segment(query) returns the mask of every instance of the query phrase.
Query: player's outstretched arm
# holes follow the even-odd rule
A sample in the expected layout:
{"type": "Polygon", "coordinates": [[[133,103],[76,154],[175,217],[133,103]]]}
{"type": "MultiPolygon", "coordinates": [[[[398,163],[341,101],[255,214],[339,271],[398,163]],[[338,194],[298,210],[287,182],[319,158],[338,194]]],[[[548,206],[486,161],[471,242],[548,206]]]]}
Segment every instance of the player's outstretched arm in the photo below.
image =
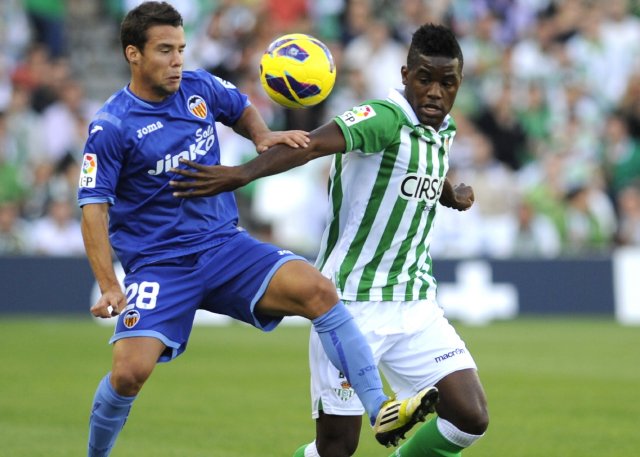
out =
{"type": "Polygon", "coordinates": [[[235,167],[203,165],[186,159],[180,159],[180,162],[190,167],[190,169],[172,168],[170,172],[183,176],[185,180],[171,180],[169,184],[175,188],[174,196],[181,198],[204,197],[218,194],[222,192],[234,190],[262,177],[277,174],[302,165],[314,159],[340,152],[344,152],[346,145],[342,132],[336,123],[332,121],[309,133],[309,144],[305,147],[294,147],[284,144],[278,144],[270,148],[249,162],[235,167]]]}
{"type": "Polygon", "coordinates": [[[235,132],[251,140],[255,144],[257,153],[262,153],[270,147],[279,144],[285,144],[293,148],[304,147],[308,145],[309,141],[309,136],[308,132],[300,130],[278,131],[271,131],[256,108],[252,106],[248,106],[233,127],[235,132]]]}
{"type": "Polygon", "coordinates": [[[102,294],[98,302],[91,307],[91,312],[95,317],[107,318],[119,314],[126,305],[126,299],[114,270],[108,233],[108,203],[88,204],[82,207],[82,218],[81,227],[86,253],[93,272],[102,294]]]}
{"type": "Polygon", "coordinates": [[[462,211],[469,209],[473,205],[475,198],[472,187],[468,186],[463,183],[458,184],[454,187],[446,177],[445,179],[442,192],[439,201],[443,206],[462,211]]]}

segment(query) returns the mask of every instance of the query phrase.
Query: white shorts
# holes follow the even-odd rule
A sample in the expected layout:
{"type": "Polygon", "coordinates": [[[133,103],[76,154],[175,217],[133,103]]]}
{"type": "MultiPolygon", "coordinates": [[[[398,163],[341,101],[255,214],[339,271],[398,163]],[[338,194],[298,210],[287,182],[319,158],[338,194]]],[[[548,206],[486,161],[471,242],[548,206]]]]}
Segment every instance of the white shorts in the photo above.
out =
{"type": "MultiPolygon", "coordinates": [[[[398,399],[403,399],[414,395],[423,388],[435,384],[450,373],[465,369],[476,369],[476,365],[465,344],[444,316],[441,308],[432,299],[412,302],[350,302],[346,304],[371,347],[376,363],[398,399]]],[[[356,394],[340,371],[333,366],[327,357],[317,334],[312,327],[309,352],[311,379],[312,418],[317,419],[319,409],[331,415],[363,415],[364,409],[356,394]]]]}

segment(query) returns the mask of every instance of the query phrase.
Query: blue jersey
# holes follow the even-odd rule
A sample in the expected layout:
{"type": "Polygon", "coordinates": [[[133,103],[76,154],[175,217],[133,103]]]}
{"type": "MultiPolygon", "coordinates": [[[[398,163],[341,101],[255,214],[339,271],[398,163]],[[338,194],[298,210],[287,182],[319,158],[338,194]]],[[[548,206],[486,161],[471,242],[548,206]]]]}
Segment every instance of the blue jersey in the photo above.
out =
{"type": "Polygon", "coordinates": [[[177,161],[182,157],[207,165],[220,164],[220,152],[215,123],[234,125],[249,104],[247,97],[230,84],[202,71],[184,71],[180,89],[160,103],[148,102],[137,97],[126,87],[111,97],[96,115],[89,127],[89,136],[85,147],[78,194],[79,206],[94,203],[110,203],[109,232],[111,244],[126,271],[132,271],[143,265],[196,252],[219,244],[238,232],[237,224],[238,216],[236,203],[233,194],[228,192],[211,197],[184,199],[173,197],[169,181],[183,178],[168,171],[172,167],[185,167],[177,161]]]}

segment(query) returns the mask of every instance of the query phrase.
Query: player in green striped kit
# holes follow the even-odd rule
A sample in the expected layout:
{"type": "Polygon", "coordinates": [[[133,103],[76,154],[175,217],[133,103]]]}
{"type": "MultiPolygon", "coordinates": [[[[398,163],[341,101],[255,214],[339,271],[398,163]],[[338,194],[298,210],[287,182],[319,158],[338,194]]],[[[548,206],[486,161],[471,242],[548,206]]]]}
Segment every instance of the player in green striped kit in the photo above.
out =
{"type": "MultiPolygon", "coordinates": [[[[442,26],[427,24],[415,31],[405,67],[401,69],[404,90],[392,90],[386,100],[367,101],[310,133],[310,145],[302,150],[279,145],[240,167],[205,167],[187,161],[196,171],[184,174],[194,180],[178,187],[177,197],[209,195],[237,188],[253,180],[298,166],[318,157],[334,154],[329,186],[330,210],[317,267],[335,283],[339,296],[346,304],[372,348],[376,361],[398,398],[408,398],[428,386],[436,385],[440,397],[435,417],[419,428],[411,438],[393,453],[399,457],[455,457],[483,435],[489,423],[485,395],[472,357],[436,302],[436,287],[429,250],[430,236],[439,203],[460,210],[468,209],[474,201],[471,188],[462,184],[454,188],[446,179],[449,153],[456,130],[455,122],[449,114],[462,81],[463,56],[453,32],[442,26]]],[[[332,366],[323,351],[316,333],[312,329],[310,343],[312,415],[316,420],[316,440],[296,450],[295,457],[348,457],[356,451],[364,409],[343,375],[332,366]]]]}

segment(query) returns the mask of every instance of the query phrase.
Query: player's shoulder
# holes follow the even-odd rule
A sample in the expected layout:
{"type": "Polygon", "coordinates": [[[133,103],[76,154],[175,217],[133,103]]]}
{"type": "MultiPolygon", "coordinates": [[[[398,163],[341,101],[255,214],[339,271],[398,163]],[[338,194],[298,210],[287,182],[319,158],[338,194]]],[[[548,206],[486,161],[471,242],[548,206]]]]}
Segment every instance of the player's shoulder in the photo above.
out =
{"type": "Polygon", "coordinates": [[[219,77],[203,69],[199,68],[200,69],[188,70],[183,71],[182,78],[182,84],[191,85],[204,84],[211,87],[223,87],[228,89],[230,88],[235,89],[236,87],[234,84],[219,77]]]}
{"type": "Polygon", "coordinates": [[[105,128],[114,129],[118,130],[122,128],[126,121],[127,116],[131,109],[133,104],[133,101],[131,97],[127,95],[125,89],[121,89],[121,90],[113,94],[102,106],[96,113],[93,118],[91,124],[98,124],[105,128]]]}
{"type": "Polygon", "coordinates": [[[400,123],[403,117],[402,111],[392,103],[385,100],[377,99],[364,101],[364,102],[348,110],[342,114],[337,116],[335,120],[341,121],[347,128],[361,123],[368,124],[383,124],[388,127],[396,123],[400,123]]]}

